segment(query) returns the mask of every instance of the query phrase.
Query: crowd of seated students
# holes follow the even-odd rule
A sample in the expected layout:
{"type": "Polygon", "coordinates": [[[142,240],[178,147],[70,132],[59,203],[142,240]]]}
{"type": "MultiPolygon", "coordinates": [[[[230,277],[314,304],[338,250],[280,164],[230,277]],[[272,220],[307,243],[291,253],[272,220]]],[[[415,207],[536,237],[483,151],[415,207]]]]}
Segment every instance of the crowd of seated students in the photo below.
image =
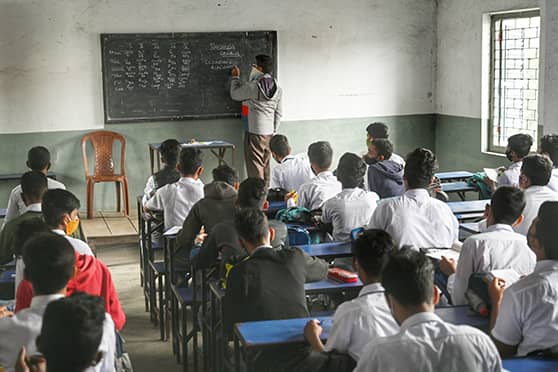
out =
{"type": "MultiPolygon", "coordinates": [[[[548,135],[541,139],[540,154],[528,155],[534,140],[526,134],[510,136],[506,152],[511,166],[501,170],[497,183],[486,179],[493,194],[480,232],[459,243],[457,219],[447,204],[430,196],[438,159],[430,149],[417,148],[403,158],[395,154],[385,123],[373,123],[367,127],[367,152],[362,156],[345,152],[334,167],[334,150],[327,140],[311,143],[306,154],[293,155],[287,137],[277,134],[270,140],[271,154],[278,164],[272,170],[270,187],[283,189],[297,206],[317,213],[320,225],[330,224],[333,241],[349,241],[355,228],[365,229],[352,243],[352,259],[332,263],[355,271],[364,285],[356,298],[339,304],[326,343],[321,342],[322,326],[318,320],[309,321],[303,331],[309,344],[267,348],[255,357],[256,371],[394,371],[415,369],[422,370],[501,371],[503,358],[540,352],[551,354],[558,352],[558,253],[557,244],[558,199],[554,161],[558,161],[558,136],[548,135]],[[491,309],[490,336],[472,327],[451,325],[433,313],[442,296],[451,305],[466,305],[471,275],[505,269],[514,270],[521,278],[511,285],[499,277],[485,281],[491,309]],[[446,258],[434,263],[421,249],[459,247],[459,261],[446,258]],[[441,273],[446,281],[439,283],[441,273]]],[[[20,188],[9,196],[13,212],[0,235],[0,262],[16,258],[18,277],[15,316],[0,308],[0,329],[17,341],[4,348],[0,337],[0,365],[7,369],[32,363],[28,356],[40,351],[50,370],[82,371],[88,367],[101,371],[114,370],[114,329],[122,329],[125,319],[108,270],[83,241],[70,237],[78,225],[79,200],[45,177],[51,161],[41,148],[29,151],[29,172],[22,177],[20,188]],[[72,312],[66,317],[76,324],[73,337],[85,337],[84,348],[68,358],[57,355],[50,339],[56,334],[56,312],[72,312]]],[[[326,279],[331,262],[309,256],[299,247],[289,247],[286,224],[266,216],[268,189],[264,180],[251,177],[241,182],[236,170],[224,164],[212,170],[213,182],[202,184],[203,162],[200,150],[181,149],[177,140],[166,140],[161,147],[164,169],[148,178],[142,203],[146,212],[162,213],[166,229],[179,226],[175,264],[180,269],[219,267],[215,275],[225,283],[224,326],[229,335],[237,322],[310,317],[304,283],[326,279]]]]}

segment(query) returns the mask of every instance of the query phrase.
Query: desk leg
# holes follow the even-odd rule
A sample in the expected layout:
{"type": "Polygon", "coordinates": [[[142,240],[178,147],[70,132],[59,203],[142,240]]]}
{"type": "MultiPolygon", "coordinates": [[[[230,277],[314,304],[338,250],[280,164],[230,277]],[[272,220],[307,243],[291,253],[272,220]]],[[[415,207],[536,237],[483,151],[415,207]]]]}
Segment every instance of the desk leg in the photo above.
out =
{"type": "Polygon", "coordinates": [[[240,345],[238,337],[235,332],[234,337],[234,371],[237,372],[241,372],[240,363],[240,345]]]}
{"type": "Polygon", "coordinates": [[[462,201],[465,201],[466,200],[466,196],[464,191],[460,191],[462,192],[458,192],[458,196],[460,197],[462,201]]]}

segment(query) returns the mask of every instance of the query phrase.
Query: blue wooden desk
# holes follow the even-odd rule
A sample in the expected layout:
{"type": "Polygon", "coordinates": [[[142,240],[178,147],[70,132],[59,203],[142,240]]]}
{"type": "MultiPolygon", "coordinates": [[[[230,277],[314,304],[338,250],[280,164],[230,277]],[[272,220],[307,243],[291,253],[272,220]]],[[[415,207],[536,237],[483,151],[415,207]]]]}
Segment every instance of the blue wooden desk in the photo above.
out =
{"type": "MultiPolygon", "coordinates": [[[[181,143],[181,148],[209,149],[217,158],[219,162],[219,165],[227,163],[224,158],[228,149],[231,149],[231,166],[234,166],[234,155],[235,145],[229,142],[221,140],[214,140],[212,141],[199,141],[192,143],[189,141],[185,141],[181,143]]],[[[157,161],[157,170],[159,170],[161,162],[160,159],[160,154],[159,150],[161,143],[150,143],[149,146],[150,158],[151,174],[155,173],[155,157],[157,161]]]]}
{"type": "Polygon", "coordinates": [[[0,219],[3,218],[5,218],[7,210],[6,208],[0,208],[0,219]]]}
{"type": "Polygon", "coordinates": [[[268,217],[269,218],[275,218],[276,213],[280,210],[288,208],[287,207],[287,203],[283,201],[272,201],[274,202],[269,202],[269,204],[268,209],[264,211],[268,217]]]}
{"type": "Polygon", "coordinates": [[[458,181],[464,180],[474,175],[472,173],[468,171],[452,171],[450,172],[440,172],[435,174],[435,178],[436,176],[441,182],[453,180],[458,181]]]}
{"type": "Polygon", "coordinates": [[[479,329],[487,332],[489,327],[489,318],[483,317],[475,313],[467,306],[442,307],[434,309],[436,314],[445,321],[452,324],[461,325],[468,325],[479,329]]]}
{"type": "Polygon", "coordinates": [[[352,291],[359,292],[363,285],[361,281],[359,280],[353,283],[343,283],[332,280],[327,278],[320,281],[305,284],[305,293],[309,295],[312,294],[318,294],[337,293],[345,291],[352,291]]]}
{"type": "MultiPolygon", "coordinates": [[[[8,174],[0,174],[0,181],[19,181],[24,173],[10,173],[8,174]]],[[[47,177],[54,179],[57,177],[55,172],[50,171],[47,173],[47,177]]]]}
{"type": "Polygon", "coordinates": [[[461,200],[465,202],[466,196],[466,192],[477,192],[480,190],[475,186],[471,186],[466,182],[463,181],[459,182],[453,182],[443,183],[440,185],[442,190],[447,193],[457,193],[461,200]]]}
{"type": "Polygon", "coordinates": [[[467,238],[472,235],[479,234],[480,232],[480,227],[478,222],[471,222],[469,223],[460,223],[459,228],[459,241],[463,241],[467,238]]]}
{"type": "Polygon", "coordinates": [[[502,362],[504,369],[513,372],[554,372],[558,371],[558,360],[550,360],[531,358],[514,358],[510,359],[503,359],[502,362]]]}
{"type": "Polygon", "coordinates": [[[324,243],[308,245],[304,245],[296,246],[297,247],[305,252],[310,256],[314,256],[326,259],[331,259],[335,258],[348,257],[352,256],[351,243],[349,242],[331,242],[327,243],[324,243]]]}
{"type": "Polygon", "coordinates": [[[454,214],[462,215],[476,213],[483,213],[487,204],[490,204],[490,199],[485,199],[483,200],[464,201],[458,202],[449,202],[447,203],[450,208],[454,214]]]}

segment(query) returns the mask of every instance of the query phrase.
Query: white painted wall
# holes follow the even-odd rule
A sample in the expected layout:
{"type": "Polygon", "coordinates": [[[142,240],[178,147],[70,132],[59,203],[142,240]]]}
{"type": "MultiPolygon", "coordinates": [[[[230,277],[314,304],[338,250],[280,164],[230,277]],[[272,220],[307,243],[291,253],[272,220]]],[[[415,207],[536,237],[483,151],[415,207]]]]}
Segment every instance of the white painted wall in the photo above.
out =
{"type": "MultiPolygon", "coordinates": [[[[487,13],[540,7],[540,0],[438,0],[437,31],[437,52],[436,97],[435,112],[441,114],[477,118],[481,118],[482,101],[481,97],[482,79],[482,30],[483,14],[487,13]]],[[[556,0],[547,0],[551,2],[556,0]]]]}
{"type": "Polygon", "coordinates": [[[270,29],[278,31],[279,68],[280,82],[285,92],[285,120],[297,120],[429,113],[433,112],[433,89],[435,57],[432,50],[435,43],[435,2],[431,0],[284,0],[278,1],[236,0],[0,0],[0,133],[96,129],[103,127],[99,33],[162,32],[230,31],[270,29]]]}

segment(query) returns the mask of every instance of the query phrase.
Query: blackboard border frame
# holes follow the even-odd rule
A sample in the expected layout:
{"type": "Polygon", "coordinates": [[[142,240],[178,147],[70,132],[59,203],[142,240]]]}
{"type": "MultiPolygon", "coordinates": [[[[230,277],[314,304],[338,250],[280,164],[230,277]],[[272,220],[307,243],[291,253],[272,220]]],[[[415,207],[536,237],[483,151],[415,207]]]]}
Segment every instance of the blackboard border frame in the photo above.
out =
{"type": "Polygon", "coordinates": [[[126,124],[150,122],[172,122],[181,121],[238,118],[242,117],[240,113],[232,114],[228,113],[224,114],[190,115],[182,115],[174,117],[166,116],[143,118],[145,117],[131,118],[123,118],[113,119],[109,118],[107,108],[108,108],[107,79],[105,72],[105,61],[104,48],[107,41],[119,38],[125,39],[130,37],[139,38],[143,37],[158,38],[169,38],[180,37],[180,35],[205,34],[219,34],[260,33],[270,33],[272,36],[271,40],[272,46],[274,65],[274,77],[278,79],[277,33],[278,34],[277,30],[249,30],[251,31],[205,32],[184,32],[140,33],[100,33],[101,63],[103,106],[104,124],[126,124]]]}

